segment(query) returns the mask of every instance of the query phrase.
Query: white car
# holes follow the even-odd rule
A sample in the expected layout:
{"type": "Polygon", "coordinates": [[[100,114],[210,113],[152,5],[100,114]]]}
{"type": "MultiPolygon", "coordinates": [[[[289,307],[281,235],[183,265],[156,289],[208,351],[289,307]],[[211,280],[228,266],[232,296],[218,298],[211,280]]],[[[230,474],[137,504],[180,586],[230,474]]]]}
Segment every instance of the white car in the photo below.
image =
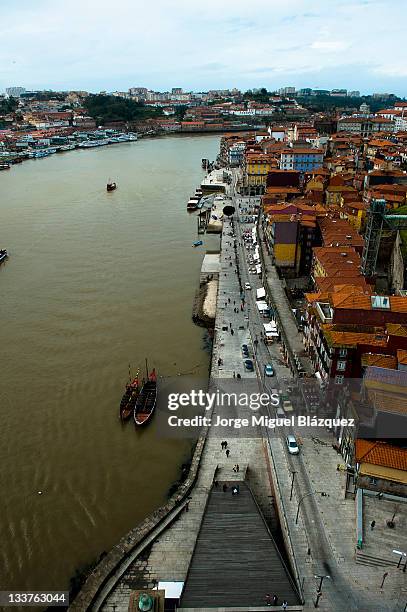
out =
{"type": "Polygon", "coordinates": [[[247,290],[251,290],[251,285],[249,283],[245,283],[245,289],[247,290]]]}
{"type": "Polygon", "coordinates": [[[289,453],[295,455],[299,454],[299,447],[297,443],[296,439],[294,435],[288,435],[286,438],[286,442],[288,450],[289,453]]]}

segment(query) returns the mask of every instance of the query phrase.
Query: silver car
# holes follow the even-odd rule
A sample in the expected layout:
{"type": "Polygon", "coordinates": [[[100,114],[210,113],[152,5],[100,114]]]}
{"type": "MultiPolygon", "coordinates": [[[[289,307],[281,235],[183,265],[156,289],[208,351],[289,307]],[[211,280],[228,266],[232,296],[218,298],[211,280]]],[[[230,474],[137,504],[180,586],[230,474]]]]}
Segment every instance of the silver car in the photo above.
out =
{"type": "Polygon", "coordinates": [[[290,434],[286,438],[286,442],[288,450],[289,453],[295,455],[299,454],[299,447],[297,442],[295,436],[290,434]]]}

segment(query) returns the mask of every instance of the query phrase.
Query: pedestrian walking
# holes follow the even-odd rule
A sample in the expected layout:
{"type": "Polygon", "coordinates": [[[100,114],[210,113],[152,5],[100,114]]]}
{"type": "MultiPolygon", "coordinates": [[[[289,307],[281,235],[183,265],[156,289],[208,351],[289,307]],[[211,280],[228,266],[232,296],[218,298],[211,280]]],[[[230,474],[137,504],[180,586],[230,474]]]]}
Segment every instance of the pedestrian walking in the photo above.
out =
{"type": "Polygon", "coordinates": [[[228,449],[226,449],[226,457],[228,458],[230,454],[230,450],[228,449]]]}
{"type": "Polygon", "coordinates": [[[278,603],[278,597],[275,593],[273,596],[273,600],[272,601],[273,605],[277,605],[278,603]]]}
{"type": "Polygon", "coordinates": [[[233,329],[229,330],[231,331],[231,335],[234,335],[234,330],[233,329]]]}
{"type": "Polygon", "coordinates": [[[227,486],[226,482],[223,486],[223,492],[226,492],[228,487],[227,486]]]}
{"type": "Polygon", "coordinates": [[[370,525],[372,532],[374,528],[376,523],[375,520],[373,520],[370,525]]]}
{"type": "Polygon", "coordinates": [[[224,448],[226,449],[228,445],[228,443],[226,440],[224,443],[224,448]]]}
{"type": "Polygon", "coordinates": [[[237,377],[236,376],[236,374],[234,370],[233,372],[233,378],[237,377]]]}
{"type": "Polygon", "coordinates": [[[240,472],[239,471],[240,467],[239,469],[239,464],[236,464],[236,472],[240,472]]]}
{"type": "Polygon", "coordinates": [[[282,604],[282,609],[285,610],[287,609],[288,604],[286,600],[284,600],[282,604]]]}

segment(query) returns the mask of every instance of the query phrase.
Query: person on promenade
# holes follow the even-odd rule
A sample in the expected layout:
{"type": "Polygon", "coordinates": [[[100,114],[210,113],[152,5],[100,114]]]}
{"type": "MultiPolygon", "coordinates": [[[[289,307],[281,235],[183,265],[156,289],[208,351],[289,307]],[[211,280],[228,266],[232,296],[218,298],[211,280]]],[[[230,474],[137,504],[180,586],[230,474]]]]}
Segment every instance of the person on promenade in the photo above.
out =
{"type": "Polygon", "coordinates": [[[278,603],[278,597],[275,593],[273,596],[272,604],[276,606],[278,603]]]}
{"type": "Polygon", "coordinates": [[[284,600],[282,604],[282,609],[285,610],[287,609],[288,604],[286,600],[284,600]]]}
{"type": "Polygon", "coordinates": [[[236,466],[236,472],[239,472],[239,468],[240,470],[239,465],[240,464],[236,464],[235,468],[236,466]]]}
{"type": "Polygon", "coordinates": [[[228,458],[230,454],[230,450],[228,449],[226,449],[226,457],[228,458]]]}
{"type": "Polygon", "coordinates": [[[228,487],[227,486],[226,482],[224,485],[223,483],[223,492],[226,492],[228,487]]]}

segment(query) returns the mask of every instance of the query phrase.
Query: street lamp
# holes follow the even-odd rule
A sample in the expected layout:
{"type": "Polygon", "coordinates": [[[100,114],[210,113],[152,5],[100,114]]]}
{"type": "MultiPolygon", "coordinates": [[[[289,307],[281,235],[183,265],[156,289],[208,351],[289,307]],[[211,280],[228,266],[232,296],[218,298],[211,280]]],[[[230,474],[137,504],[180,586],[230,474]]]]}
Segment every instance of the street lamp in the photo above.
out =
{"type": "Polygon", "coordinates": [[[320,580],[319,586],[317,590],[317,596],[316,600],[314,604],[314,607],[317,608],[319,603],[319,600],[322,594],[322,587],[323,581],[325,578],[330,579],[332,578],[328,575],[314,575],[315,578],[319,578],[320,580]]]}
{"type": "Polygon", "coordinates": [[[290,500],[290,501],[292,500],[293,490],[295,476],[297,472],[296,471],[292,471],[291,473],[292,477],[291,483],[290,500]]]}
{"type": "Polygon", "coordinates": [[[397,568],[399,568],[404,557],[406,558],[406,562],[404,566],[403,571],[404,572],[406,571],[407,563],[407,553],[402,551],[397,550],[393,550],[392,552],[400,556],[397,566],[397,568]]]}
{"type": "Polygon", "coordinates": [[[312,496],[317,494],[321,494],[321,496],[325,497],[329,495],[325,492],[321,491],[314,491],[316,492],[311,492],[304,495],[300,499],[298,504],[296,517],[295,524],[298,524],[299,513],[301,504],[303,500],[307,497],[312,496]]]}

